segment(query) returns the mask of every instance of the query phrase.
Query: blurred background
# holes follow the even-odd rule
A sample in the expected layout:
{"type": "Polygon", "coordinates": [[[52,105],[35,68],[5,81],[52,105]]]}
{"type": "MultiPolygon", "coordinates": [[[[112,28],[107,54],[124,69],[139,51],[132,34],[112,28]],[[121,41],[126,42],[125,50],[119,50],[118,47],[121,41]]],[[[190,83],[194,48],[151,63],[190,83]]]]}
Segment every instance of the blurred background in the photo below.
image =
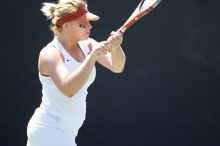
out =
{"type": "MultiPolygon", "coordinates": [[[[163,0],[157,8],[136,23],[125,34],[122,46],[127,56],[127,62],[123,74],[114,74],[97,64],[97,75],[96,80],[89,90],[87,101],[87,118],[80,130],[77,139],[78,146],[172,146],[220,146],[220,140],[220,73],[220,0],[163,0]]],[[[34,111],[39,105],[41,101],[41,87],[38,77],[37,63],[40,50],[53,39],[53,35],[49,28],[49,23],[40,11],[42,0],[32,1],[18,0],[20,1],[3,1],[1,11],[1,50],[0,54],[1,74],[1,103],[0,137],[2,146],[26,146],[26,127],[29,120],[34,111]]],[[[105,40],[111,31],[118,29],[130,15],[138,4],[140,0],[113,0],[109,1],[93,0],[88,0],[90,11],[101,16],[100,21],[92,23],[93,27],[91,37],[99,41],[105,40]]],[[[50,0],[46,2],[54,2],[50,0]]]]}

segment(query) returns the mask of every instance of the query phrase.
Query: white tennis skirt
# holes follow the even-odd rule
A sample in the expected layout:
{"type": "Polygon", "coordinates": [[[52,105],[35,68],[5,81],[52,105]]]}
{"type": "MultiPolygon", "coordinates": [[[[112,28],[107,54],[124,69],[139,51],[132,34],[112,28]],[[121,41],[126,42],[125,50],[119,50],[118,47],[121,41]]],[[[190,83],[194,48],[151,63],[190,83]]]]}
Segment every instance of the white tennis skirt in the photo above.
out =
{"type": "Polygon", "coordinates": [[[83,125],[83,121],[79,122],[80,121],[77,122],[65,120],[51,114],[43,112],[39,109],[37,109],[34,114],[30,120],[28,124],[27,131],[28,140],[27,142],[27,146],[76,146],[75,139],[78,133],[79,128],[83,125]]]}

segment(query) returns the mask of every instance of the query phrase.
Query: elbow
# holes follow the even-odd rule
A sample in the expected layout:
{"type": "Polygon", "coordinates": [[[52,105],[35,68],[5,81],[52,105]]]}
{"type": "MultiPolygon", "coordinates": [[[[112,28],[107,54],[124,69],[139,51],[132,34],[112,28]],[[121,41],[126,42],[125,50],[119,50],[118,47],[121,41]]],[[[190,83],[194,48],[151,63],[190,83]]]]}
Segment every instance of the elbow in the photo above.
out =
{"type": "Polygon", "coordinates": [[[125,62],[120,65],[114,68],[112,68],[112,72],[117,73],[122,73],[124,70],[125,66],[125,62]]]}
{"type": "Polygon", "coordinates": [[[69,98],[71,98],[75,95],[73,94],[66,94],[65,96],[69,98]]]}
{"type": "Polygon", "coordinates": [[[119,74],[123,72],[124,70],[124,65],[123,67],[115,69],[112,70],[113,73],[115,73],[119,74]]]}
{"type": "Polygon", "coordinates": [[[113,71],[113,73],[120,74],[124,71],[123,70],[121,71],[113,71]]]}
{"type": "Polygon", "coordinates": [[[75,94],[73,90],[72,90],[65,89],[61,90],[62,94],[67,97],[70,98],[72,98],[75,94]]]}
{"type": "Polygon", "coordinates": [[[113,70],[114,73],[122,73],[123,72],[125,67],[125,63],[126,59],[124,58],[119,64],[118,62],[118,66],[117,64],[113,70]]]}
{"type": "Polygon", "coordinates": [[[62,94],[69,98],[72,98],[74,94],[69,92],[64,92],[63,90],[62,94]]]}

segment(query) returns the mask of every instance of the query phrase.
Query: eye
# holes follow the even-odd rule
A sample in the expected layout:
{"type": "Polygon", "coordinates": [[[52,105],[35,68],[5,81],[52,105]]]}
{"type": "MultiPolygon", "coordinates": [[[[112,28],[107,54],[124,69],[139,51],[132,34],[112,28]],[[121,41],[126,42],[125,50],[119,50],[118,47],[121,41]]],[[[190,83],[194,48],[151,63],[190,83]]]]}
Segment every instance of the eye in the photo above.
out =
{"type": "Polygon", "coordinates": [[[83,23],[80,23],[79,26],[81,28],[85,28],[87,26],[83,23]]]}

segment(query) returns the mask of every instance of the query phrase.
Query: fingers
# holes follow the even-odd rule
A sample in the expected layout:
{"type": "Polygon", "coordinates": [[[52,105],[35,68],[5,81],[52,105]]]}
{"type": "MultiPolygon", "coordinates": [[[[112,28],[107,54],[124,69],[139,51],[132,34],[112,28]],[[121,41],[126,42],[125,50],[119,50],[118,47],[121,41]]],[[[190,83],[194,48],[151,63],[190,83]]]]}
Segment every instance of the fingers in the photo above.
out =
{"type": "Polygon", "coordinates": [[[118,38],[118,39],[122,38],[123,34],[121,33],[119,32],[121,31],[114,32],[116,31],[113,31],[109,34],[112,36],[109,36],[115,38],[113,39],[118,38]]]}
{"type": "Polygon", "coordinates": [[[121,28],[116,31],[117,32],[113,31],[109,34],[111,35],[115,35],[113,34],[122,35],[124,34],[122,30],[121,29],[121,28]]]}
{"type": "Polygon", "coordinates": [[[111,36],[107,39],[108,44],[106,45],[110,48],[114,48],[113,47],[115,48],[120,46],[123,40],[123,37],[121,33],[119,32],[113,32],[115,31],[111,32],[111,36]]]}
{"type": "Polygon", "coordinates": [[[106,42],[100,42],[95,46],[94,50],[93,50],[97,57],[98,56],[106,55],[109,50],[107,46],[106,47],[106,42]]]}
{"type": "Polygon", "coordinates": [[[99,43],[100,47],[106,51],[110,51],[109,50],[108,42],[106,41],[101,42],[99,43]]]}
{"type": "Polygon", "coordinates": [[[110,51],[110,52],[115,49],[119,48],[123,40],[123,37],[122,32],[121,34],[118,30],[117,32],[112,31],[111,34],[106,41],[99,42],[94,48],[93,51],[94,49],[94,54],[96,54],[96,56],[105,55],[110,51]]]}
{"type": "Polygon", "coordinates": [[[114,35],[115,31],[112,31],[110,34],[111,36],[114,35]]]}

